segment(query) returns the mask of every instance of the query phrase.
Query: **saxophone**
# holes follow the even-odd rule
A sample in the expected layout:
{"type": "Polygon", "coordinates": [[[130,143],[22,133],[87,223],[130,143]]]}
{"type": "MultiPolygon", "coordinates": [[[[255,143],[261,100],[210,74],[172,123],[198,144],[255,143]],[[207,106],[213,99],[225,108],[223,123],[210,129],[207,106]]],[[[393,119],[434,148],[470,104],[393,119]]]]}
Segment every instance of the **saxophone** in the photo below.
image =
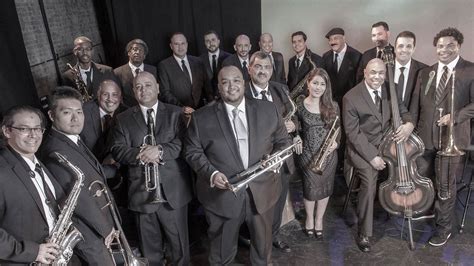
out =
{"type": "Polygon", "coordinates": [[[289,122],[297,110],[296,104],[295,103],[292,99],[289,93],[285,89],[286,95],[288,98],[289,102],[291,106],[291,108],[283,118],[285,122],[289,122]]]}
{"type": "Polygon", "coordinates": [[[336,125],[339,119],[339,115],[338,117],[337,115],[331,126],[330,130],[327,134],[323,143],[318,151],[312,159],[310,166],[310,169],[318,174],[322,174],[325,163],[327,159],[330,154],[329,152],[329,148],[332,144],[337,138],[340,132],[341,127],[336,125]]]}
{"type": "Polygon", "coordinates": [[[60,253],[57,258],[53,261],[52,265],[65,266],[67,265],[73,253],[73,249],[77,243],[83,239],[83,237],[79,230],[72,225],[71,217],[77,204],[77,201],[83,185],[84,175],[80,169],[67,160],[65,156],[57,152],[54,153],[58,158],[59,162],[70,168],[74,172],[77,177],[77,179],[65,203],[57,220],[54,225],[53,229],[47,239],[47,243],[55,243],[59,245],[60,249],[60,253]]]}
{"type": "Polygon", "coordinates": [[[311,53],[310,49],[306,49],[305,56],[309,61],[311,65],[311,69],[308,72],[304,77],[304,78],[299,81],[295,87],[291,90],[290,94],[290,98],[295,102],[299,95],[304,94],[304,87],[308,79],[311,72],[312,71],[317,68],[316,64],[315,63],[311,58],[311,53]]]}
{"type": "Polygon", "coordinates": [[[84,103],[88,101],[92,100],[92,96],[88,94],[87,86],[83,80],[79,69],[74,67],[68,63],[67,64],[67,65],[72,72],[74,76],[74,81],[76,85],[76,89],[81,93],[82,97],[84,103]]]}

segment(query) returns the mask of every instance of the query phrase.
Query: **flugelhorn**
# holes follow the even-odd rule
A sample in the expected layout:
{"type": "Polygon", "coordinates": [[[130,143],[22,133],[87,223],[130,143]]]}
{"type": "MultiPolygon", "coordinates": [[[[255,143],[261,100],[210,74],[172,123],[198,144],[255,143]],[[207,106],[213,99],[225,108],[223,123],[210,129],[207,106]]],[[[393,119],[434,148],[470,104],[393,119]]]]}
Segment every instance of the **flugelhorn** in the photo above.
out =
{"type": "Polygon", "coordinates": [[[330,129],[327,134],[324,141],[320,147],[320,148],[313,158],[310,165],[311,170],[312,170],[318,174],[322,174],[325,163],[327,159],[330,154],[329,152],[329,148],[336,140],[340,132],[341,128],[338,124],[339,116],[336,116],[336,117],[332,124],[330,129]]]}

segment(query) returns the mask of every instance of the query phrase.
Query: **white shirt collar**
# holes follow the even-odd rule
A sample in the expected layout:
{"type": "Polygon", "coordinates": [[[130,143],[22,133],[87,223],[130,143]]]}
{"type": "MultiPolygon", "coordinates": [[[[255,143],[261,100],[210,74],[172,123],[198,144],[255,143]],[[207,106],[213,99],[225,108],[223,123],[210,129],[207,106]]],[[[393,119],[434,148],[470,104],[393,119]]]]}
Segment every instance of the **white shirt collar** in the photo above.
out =
{"type": "Polygon", "coordinates": [[[182,62],[180,61],[184,60],[186,65],[188,63],[188,59],[186,54],[184,58],[180,58],[173,54],[174,59],[176,60],[180,67],[182,64],[182,62]]]}
{"type": "Polygon", "coordinates": [[[348,44],[344,43],[344,47],[339,53],[333,51],[334,55],[336,53],[338,54],[338,59],[341,58],[343,58],[344,55],[347,50],[347,45],[348,44]]]}
{"type": "Polygon", "coordinates": [[[133,76],[135,77],[136,73],[135,72],[137,68],[141,70],[139,71],[142,72],[144,71],[144,63],[143,63],[137,67],[130,62],[128,63],[130,68],[131,68],[133,76]]]}
{"type": "Polygon", "coordinates": [[[216,55],[216,58],[220,57],[219,56],[220,50],[219,48],[213,53],[212,53],[208,51],[208,56],[211,60],[212,58],[213,57],[211,56],[216,55]]]}
{"type": "MultiPolygon", "coordinates": [[[[262,96],[261,93],[264,89],[266,92],[267,100],[272,101],[271,95],[269,91],[269,84],[267,83],[266,87],[262,88],[258,86],[252,82],[251,81],[251,86],[253,86],[256,92],[256,95],[252,95],[255,97],[253,98],[261,99],[262,96]]],[[[252,94],[254,93],[252,90],[252,94]]]]}
{"type": "MultiPolygon", "coordinates": [[[[374,91],[374,89],[373,89],[369,86],[365,80],[364,81],[365,85],[367,90],[368,90],[369,94],[371,97],[374,103],[375,103],[375,95],[373,91],[374,91]]],[[[376,89],[375,90],[378,91],[378,96],[381,97],[382,97],[382,87],[380,86],[376,89]]]]}
{"type": "Polygon", "coordinates": [[[238,54],[237,56],[241,64],[242,67],[243,65],[244,60],[246,62],[246,66],[248,69],[249,65],[249,58],[245,59],[242,59],[238,54]]]}
{"type": "MultiPolygon", "coordinates": [[[[232,105],[225,102],[224,103],[226,110],[230,118],[232,118],[233,115],[232,112],[236,107],[232,105]]],[[[238,110],[244,114],[246,113],[245,110],[245,97],[244,97],[239,105],[237,106],[238,110]]]]}
{"type": "MultiPolygon", "coordinates": [[[[140,104],[139,105],[140,109],[143,116],[145,120],[146,123],[147,121],[147,110],[151,108],[144,106],[140,104]]],[[[151,107],[154,110],[153,115],[153,119],[154,117],[156,121],[157,108],[158,106],[158,101],[151,107]]]]}
{"type": "Polygon", "coordinates": [[[447,65],[440,62],[439,61],[438,68],[438,73],[440,69],[441,70],[441,74],[445,65],[446,66],[447,66],[450,72],[452,72],[458,62],[460,58],[459,54],[455,59],[448,64],[447,65]]]}
{"type": "Polygon", "coordinates": [[[67,134],[63,132],[58,130],[53,126],[53,129],[60,133],[64,135],[72,141],[77,145],[78,145],[79,137],[79,135],[75,135],[67,134]]]}

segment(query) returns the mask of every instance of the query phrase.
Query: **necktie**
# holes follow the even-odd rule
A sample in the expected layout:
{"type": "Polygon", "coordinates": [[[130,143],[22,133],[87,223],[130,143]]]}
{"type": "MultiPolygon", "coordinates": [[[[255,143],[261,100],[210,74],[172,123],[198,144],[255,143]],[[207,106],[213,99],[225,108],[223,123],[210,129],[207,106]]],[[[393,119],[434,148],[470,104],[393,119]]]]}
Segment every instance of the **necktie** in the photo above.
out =
{"type": "Polygon", "coordinates": [[[147,109],[147,127],[148,131],[147,134],[154,134],[155,124],[154,117],[153,119],[153,114],[154,110],[151,108],[149,109],[147,109]]]}
{"type": "Polygon", "coordinates": [[[262,100],[267,101],[268,101],[267,95],[267,91],[265,90],[263,90],[260,92],[262,96],[262,100]]]}
{"type": "Polygon", "coordinates": [[[44,174],[41,165],[37,163],[35,166],[35,172],[37,172],[40,176],[42,180],[44,195],[46,198],[46,203],[48,206],[54,219],[56,219],[60,213],[60,211],[57,203],[52,192],[47,184],[45,180],[44,174]]]}
{"type": "Polygon", "coordinates": [[[381,99],[379,95],[377,90],[373,90],[373,92],[375,96],[375,104],[377,108],[379,113],[382,113],[381,99]]]}
{"type": "Polygon", "coordinates": [[[136,68],[135,71],[135,77],[140,73],[140,69],[138,68],[136,68]]]}
{"type": "Polygon", "coordinates": [[[217,66],[216,55],[214,55],[216,54],[212,55],[212,72],[215,76],[216,74],[217,66]]]}
{"type": "Polygon", "coordinates": [[[248,167],[248,136],[247,131],[243,122],[240,118],[239,115],[239,109],[235,107],[232,111],[233,115],[233,121],[234,129],[236,137],[240,155],[245,169],[248,167]]]}
{"type": "Polygon", "coordinates": [[[87,89],[90,96],[91,94],[92,83],[91,76],[91,71],[85,71],[86,77],[87,89]]]}
{"type": "Polygon", "coordinates": [[[110,114],[106,114],[103,118],[104,119],[103,122],[103,132],[105,132],[111,127],[112,123],[112,116],[110,114]]]}
{"type": "Polygon", "coordinates": [[[182,65],[182,69],[185,75],[189,80],[190,81],[191,81],[190,74],[187,67],[185,63],[185,61],[183,58],[181,61],[182,65]]]}
{"type": "Polygon", "coordinates": [[[247,65],[247,61],[243,61],[242,63],[242,67],[243,77],[245,81],[249,81],[249,75],[247,65]]]}
{"type": "Polygon", "coordinates": [[[447,84],[448,72],[448,67],[444,65],[443,70],[444,70],[437,87],[436,92],[436,103],[437,105],[439,100],[440,100],[443,93],[445,89],[447,84]]]}
{"type": "Polygon", "coordinates": [[[404,71],[405,67],[400,67],[400,74],[397,85],[397,93],[401,96],[400,98],[402,102],[404,99],[404,82],[405,78],[404,75],[404,71]]]}
{"type": "Polygon", "coordinates": [[[335,68],[336,72],[338,72],[338,53],[335,53],[334,56],[334,63],[333,61],[335,68]]]}
{"type": "Polygon", "coordinates": [[[382,59],[382,52],[380,49],[377,54],[377,58],[382,59]]]}
{"type": "Polygon", "coordinates": [[[300,65],[301,62],[299,58],[297,59],[296,60],[296,69],[299,69],[300,65]]]}

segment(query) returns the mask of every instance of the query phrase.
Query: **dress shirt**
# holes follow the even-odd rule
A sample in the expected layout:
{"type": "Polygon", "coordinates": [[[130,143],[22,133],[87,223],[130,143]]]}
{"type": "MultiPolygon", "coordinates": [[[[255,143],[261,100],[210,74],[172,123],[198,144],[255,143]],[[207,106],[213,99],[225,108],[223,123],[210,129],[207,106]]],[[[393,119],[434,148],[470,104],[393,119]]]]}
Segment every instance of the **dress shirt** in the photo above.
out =
{"type": "MultiPolygon", "coordinates": [[[[374,89],[370,88],[366,81],[364,81],[367,89],[374,103],[375,104],[376,104],[375,99],[375,94],[373,93],[374,89]]],[[[375,90],[378,91],[378,95],[382,100],[381,87],[381,86],[376,89],[375,90]]]]}
{"type": "Polygon", "coordinates": [[[141,70],[139,71],[142,72],[144,71],[144,63],[143,63],[139,66],[137,67],[130,62],[128,63],[132,71],[133,78],[134,77],[136,77],[136,70],[137,68],[141,70]]]}
{"type": "Polygon", "coordinates": [[[241,67],[243,67],[243,63],[245,60],[246,64],[246,67],[248,70],[249,66],[249,58],[245,59],[243,59],[239,56],[238,55],[239,62],[240,60],[241,67]]]}
{"type": "MultiPolygon", "coordinates": [[[[184,69],[182,69],[182,60],[184,60],[186,66],[189,74],[189,77],[192,84],[192,74],[190,65],[186,54],[184,58],[180,58],[173,54],[173,56],[176,61],[183,72],[184,72],[184,69]]],[[[216,59],[217,61],[217,58],[216,59]]]]}
{"type": "Polygon", "coordinates": [[[217,64],[220,52],[220,49],[217,49],[216,52],[213,53],[209,52],[208,51],[208,56],[209,64],[211,67],[212,70],[212,61],[213,57],[211,56],[216,55],[216,66],[217,64]]]}
{"type": "Polygon", "coordinates": [[[250,84],[253,87],[252,92],[253,95],[255,99],[262,99],[262,95],[261,93],[264,89],[266,92],[266,96],[268,101],[273,102],[273,100],[271,94],[269,90],[268,83],[267,84],[265,88],[261,88],[253,83],[252,81],[250,84]]]}
{"type": "MultiPolygon", "coordinates": [[[[146,124],[148,123],[147,118],[147,110],[150,109],[150,107],[146,107],[140,104],[139,105],[140,109],[143,116],[146,124]]],[[[151,109],[155,110],[154,111],[152,115],[154,119],[155,123],[155,127],[156,125],[156,117],[158,104],[158,100],[151,108],[151,109]]]]}
{"type": "Polygon", "coordinates": [[[86,72],[89,71],[90,71],[90,79],[92,82],[93,78],[93,70],[90,65],[88,69],[82,69],[79,65],[79,69],[80,71],[81,77],[83,81],[86,85],[90,85],[88,84],[87,83],[87,76],[86,72]]]}
{"type": "MultiPolygon", "coordinates": [[[[338,54],[337,61],[337,71],[339,71],[341,65],[344,58],[345,54],[347,50],[347,45],[348,44],[344,43],[344,48],[338,53],[337,54],[338,54]]],[[[337,52],[333,52],[333,58],[334,58],[334,57],[336,53],[337,52]]]]}
{"type": "Polygon", "coordinates": [[[448,76],[446,82],[448,82],[452,73],[452,72],[460,58],[458,55],[453,61],[446,65],[440,62],[438,62],[437,75],[436,74],[437,81],[436,79],[437,88],[439,85],[437,84],[439,84],[441,77],[444,71],[444,66],[447,66],[448,68],[448,76]]]}

